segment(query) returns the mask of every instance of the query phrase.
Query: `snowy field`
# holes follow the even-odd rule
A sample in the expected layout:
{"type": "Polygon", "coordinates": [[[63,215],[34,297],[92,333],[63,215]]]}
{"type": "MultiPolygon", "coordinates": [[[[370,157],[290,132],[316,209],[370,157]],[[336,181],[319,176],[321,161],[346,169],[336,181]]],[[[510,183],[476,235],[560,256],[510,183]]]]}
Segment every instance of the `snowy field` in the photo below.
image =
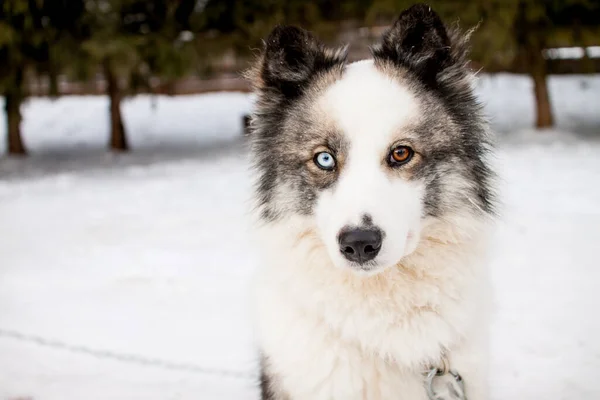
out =
{"type": "MultiPolygon", "coordinates": [[[[252,376],[256,373],[246,296],[256,258],[247,242],[246,210],[249,191],[247,153],[241,134],[241,117],[251,106],[251,99],[245,94],[218,94],[198,96],[154,99],[142,96],[124,103],[125,120],[135,152],[124,156],[108,155],[102,150],[107,140],[106,99],[97,97],[76,97],[57,100],[31,100],[24,109],[24,138],[33,156],[28,160],[0,159],[0,400],[91,400],[180,399],[233,400],[258,399],[252,376]],[[10,331],[84,347],[80,353],[10,337],[10,331]],[[143,364],[90,355],[88,350],[132,355],[166,361],[143,364]],[[203,368],[242,374],[236,377],[201,373],[203,368]]],[[[491,266],[496,292],[496,306],[493,329],[493,400],[572,400],[600,398],[600,318],[598,313],[600,272],[597,253],[600,231],[600,77],[554,77],[550,83],[558,124],[555,132],[532,132],[533,108],[529,80],[520,76],[481,77],[479,89],[499,138],[498,160],[504,204],[491,266]]],[[[0,137],[4,137],[4,121],[0,121],[0,137]]]]}

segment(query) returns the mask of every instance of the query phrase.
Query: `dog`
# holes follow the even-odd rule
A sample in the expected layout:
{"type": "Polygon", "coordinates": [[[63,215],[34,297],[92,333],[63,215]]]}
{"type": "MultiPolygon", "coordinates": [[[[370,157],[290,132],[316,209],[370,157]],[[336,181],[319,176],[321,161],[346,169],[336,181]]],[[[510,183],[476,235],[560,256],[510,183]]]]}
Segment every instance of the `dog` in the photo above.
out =
{"type": "Polygon", "coordinates": [[[257,344],[261,355],[261,391],[263,400],[377,400],[445,398],[441,391],[447,390],[449,398],[488,399],[488,325],[490,289],[486,267],[487,244],[496,214],[495,176],[490,161],[494,146],[487,122],[473,91],[474,74],[468,66],[468,34],[446,26],[431,8],[420,3],[405,10],[372,48],[372,59],[346,63],[346,48],[329,49],[308,31],[292,26],[277,26],[267,38],[261,54],[248,74],[257,96],[251,119],[251,157],[256,179],[254,192],[257,239],[261,260],[253,285],[257,344]]]}

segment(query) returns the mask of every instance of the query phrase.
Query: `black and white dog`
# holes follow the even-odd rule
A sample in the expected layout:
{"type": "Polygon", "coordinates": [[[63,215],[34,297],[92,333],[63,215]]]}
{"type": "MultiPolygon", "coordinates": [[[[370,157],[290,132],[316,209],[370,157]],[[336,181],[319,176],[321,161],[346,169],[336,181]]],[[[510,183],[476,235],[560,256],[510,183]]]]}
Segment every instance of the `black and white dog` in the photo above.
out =
{"type": "Polygon", "coordinates": [[[493,174],[487,160],[491,148],[489,131],[472,88],[474,77],[467,64],[467,36],[445,27],[439,16],[426,5],[416,5],[404,11],[372,50],[373,59],[347,64],[344,49],[330,50],[309,33],[294,27],[276,27],[268,38],[261,56],[250,74],[258,99],[252,118],[252,153],[257,178],[255,195],[259,237],[263,259],[255,284],[257,334],[262,357],[262,398],[281,400],[363,400],[427,399],[426,371],[449,368],[462,376],[468,400],[487,400],[487,325],[489,288],[485,264],[487,232],[493,221],[493,174]]]}

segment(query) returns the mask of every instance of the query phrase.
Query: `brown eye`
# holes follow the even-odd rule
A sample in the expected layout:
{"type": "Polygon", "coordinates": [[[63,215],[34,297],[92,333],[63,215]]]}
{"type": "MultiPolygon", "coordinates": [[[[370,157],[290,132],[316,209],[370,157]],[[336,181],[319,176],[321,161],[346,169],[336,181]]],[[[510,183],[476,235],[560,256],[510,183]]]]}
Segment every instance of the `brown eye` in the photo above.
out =
{"type": "Polygon", "coordinates": [[[398,146],[391,151],[389,158],[389,163],[393,166],[397,166],[402,165],[407,163],[413,158],[414,152],[410,147],[406,146],[398,146]]]}

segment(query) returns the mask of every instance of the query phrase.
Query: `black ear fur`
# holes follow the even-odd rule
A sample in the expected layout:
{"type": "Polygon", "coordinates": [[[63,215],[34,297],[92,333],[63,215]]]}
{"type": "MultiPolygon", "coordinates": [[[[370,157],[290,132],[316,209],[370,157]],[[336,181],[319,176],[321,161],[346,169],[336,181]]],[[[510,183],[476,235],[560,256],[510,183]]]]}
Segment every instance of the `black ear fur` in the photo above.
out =
{"type": "Polygon", "coordinates": [[[428,6],[424,4],[417,4],[402,12],[392,27],[384,33],[380,44],[372,49],[375,59],[388,60],[399,66],[406,68],[415,74],[427,85],[436,86],[436,80],[437,74],[454,63],[451,50],[451,43],[449,35],[439,15],[428,6]]]}
{"type": "Polygon", "coordinates": [[[346,57],[345,49],[335,51],[326,49],[324,45],[309,32],[299,28],[291,26],[284,27],[278,26],[271,33],[267,39],[260,74],[264,86],[276,89],[289,99],[299,96],[313,77],[318,73],[323,72],[344,64],[346,57]]]}

